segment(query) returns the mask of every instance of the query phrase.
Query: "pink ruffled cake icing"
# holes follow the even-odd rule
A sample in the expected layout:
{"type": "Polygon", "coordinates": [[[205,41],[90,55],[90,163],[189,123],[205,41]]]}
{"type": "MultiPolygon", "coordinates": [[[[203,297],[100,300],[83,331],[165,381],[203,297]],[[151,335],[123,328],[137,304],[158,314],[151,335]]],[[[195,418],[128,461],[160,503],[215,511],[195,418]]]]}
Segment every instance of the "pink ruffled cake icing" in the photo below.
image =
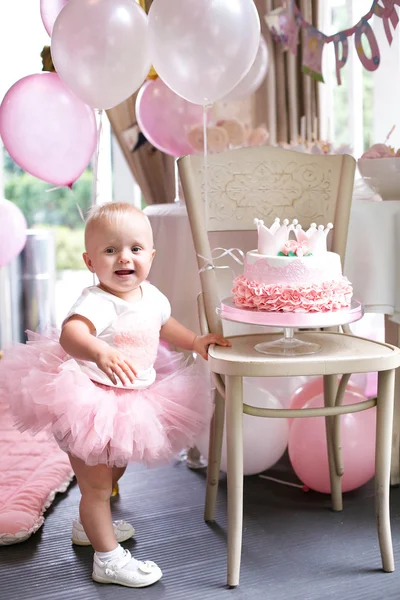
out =
{"type": "Polygon", "coordinates": [[[330,224],[326,228],[312,224],[308,231],[303,231],[296,219],[290,226],[286,220],[281,226],[278,218],[269,230],[261,221],[255,219],[258,229],[258,251],[247,252],[243,275],[234,279],[232,292],[235,305],[239,307],[272,312],[328,312],[346,309],[350,307],[352,295],[352,285],[342,274],[341,262],[338,254],[327,251],[326,244],[327,235],[332,228],[330,224]],[[295,232],[296,240],[288,238],[291,231],[295,232]]]}
{"type": "Polygon", "coordinates": [[[243,274],[234,280],[233,294],[235,305],[244,308],[248,308],[272,312],[327,312],[345,309],[350,306],[352,295],[352,287],[349,281],[344,277],[339,281],[327,281],[320,284],[296,285],[274,284],[270,285],[247,279],[243,274]]]}

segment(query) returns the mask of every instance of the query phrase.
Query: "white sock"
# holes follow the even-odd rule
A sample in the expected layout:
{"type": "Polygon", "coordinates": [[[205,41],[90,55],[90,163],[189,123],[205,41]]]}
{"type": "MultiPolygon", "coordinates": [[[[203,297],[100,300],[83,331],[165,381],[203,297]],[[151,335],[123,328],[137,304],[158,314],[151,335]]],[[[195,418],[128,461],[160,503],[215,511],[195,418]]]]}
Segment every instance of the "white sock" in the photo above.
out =
{"type": "Polygon", "coordinates": [[[124,555],[124,550],[121,545],[118,545],[114,550],[107,552],[100,552],[96,551],[96,554],[99,559],[103,562],[107,562],[111,560],[117,559],[124,555]]]}

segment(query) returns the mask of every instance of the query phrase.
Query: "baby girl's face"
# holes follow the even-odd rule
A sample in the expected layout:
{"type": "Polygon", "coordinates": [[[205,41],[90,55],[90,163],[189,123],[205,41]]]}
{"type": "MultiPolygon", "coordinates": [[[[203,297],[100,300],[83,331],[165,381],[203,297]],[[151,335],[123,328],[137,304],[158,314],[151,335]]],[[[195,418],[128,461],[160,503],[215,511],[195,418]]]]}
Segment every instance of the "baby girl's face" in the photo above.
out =
{"type": "Polygon", "coordinates": [[[115,221],[102,220],[92,226],[86,239],[87,251],[84,255],[85,262],[90,271],[96,274],[103,289],[126,300],[130,300],[136,298],[140,284],[147,278],[155,252],[153,248],[153,240],[151,228],[146,218],[139,213],[138,215],[125,215],[115,221]]]}

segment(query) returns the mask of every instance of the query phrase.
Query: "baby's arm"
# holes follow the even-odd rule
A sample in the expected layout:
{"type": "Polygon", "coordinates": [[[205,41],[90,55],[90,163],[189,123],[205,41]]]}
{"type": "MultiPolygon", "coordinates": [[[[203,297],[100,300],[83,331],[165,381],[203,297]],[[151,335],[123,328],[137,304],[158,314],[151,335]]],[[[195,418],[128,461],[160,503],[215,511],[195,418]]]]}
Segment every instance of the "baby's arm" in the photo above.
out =
{"type": "Polygon", "coordinates": [[[109,346],[106,342],[95,337],[95,329],[92,323],[87,319],[80,315],[72,315],[63,326],[60,338],[60,344],[66,352],[77,360],[92,361],[108,376],[112,383],[117,384],[117,377],[124,385],[134,382],[136,371],[130,360],[122,355],[119,351],[109,346]]]}
{"type": "Polygon", "coordinates": [[[186,328],[173,318],[171,316],[161,329],[161,339],[173,345],[183,349],[192,350],[200,355],[207,360],[208,356],[207,349],[210,344],[215,344],[227,347],[231,346],[230,340],[225,339],[222,335],[216,334],[209,334],[202,336],[198,336],[193,332],[186,328]]]}

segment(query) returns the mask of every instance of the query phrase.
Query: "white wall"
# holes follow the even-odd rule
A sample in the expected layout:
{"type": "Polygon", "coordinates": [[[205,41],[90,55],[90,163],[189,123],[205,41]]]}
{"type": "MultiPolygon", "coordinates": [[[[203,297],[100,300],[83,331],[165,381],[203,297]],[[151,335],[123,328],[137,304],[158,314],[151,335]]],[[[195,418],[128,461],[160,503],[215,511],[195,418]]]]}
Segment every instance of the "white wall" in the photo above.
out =
{"type": "Polygon", "coordinates": [[[0,0],[0,54],[1,58],[0,79],[0,102],[9,88],[17,81],[27,75],[40,72],[42,68],[42,63],[40,55],[44,45],[50,45],[50,39],[45,30],[40,15],[40,0],[0,0]]]}
{"type": "MultiPolygon", "coordinates": [[[[393,34],[393,39],[392,46],[389,46],[383,26],[383,21],[380,19],[374,19],[373,28],[379,45],[381,56],[381,63],[378,69],[373,73],[374,85],[374,102],[373,143],[384,141],[387,134],[394,124],[396,128],[390,138],[389,143],[397,148],[400,147],[400,23],[393,34]]],[[[400,15],[399,8],[397,13],[400,15]]]]}

